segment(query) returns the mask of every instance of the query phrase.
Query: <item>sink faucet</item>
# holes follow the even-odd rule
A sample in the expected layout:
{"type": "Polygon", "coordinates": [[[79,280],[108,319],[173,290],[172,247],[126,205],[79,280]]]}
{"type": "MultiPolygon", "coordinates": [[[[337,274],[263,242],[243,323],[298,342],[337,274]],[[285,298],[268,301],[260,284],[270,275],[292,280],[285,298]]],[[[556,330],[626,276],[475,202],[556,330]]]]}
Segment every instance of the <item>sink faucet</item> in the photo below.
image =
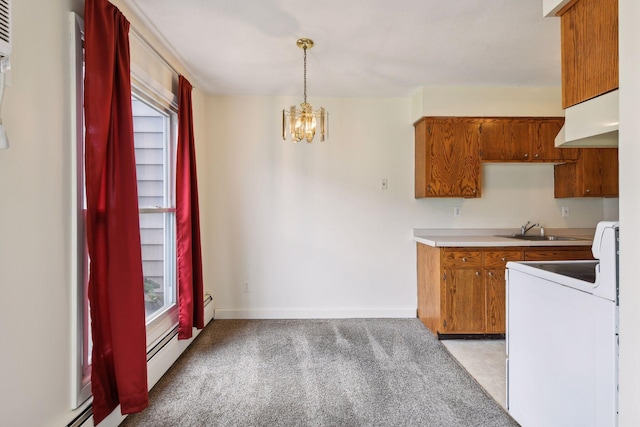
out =
{"type": "Polygon", "coordinates": [[[532,223],[529,221],[527,221],[527,223],[521,227],[521,235],[525,235],[527,231],[528,231],[535,227],[539,226],[539,223],[537,223],[530,225],[532,223]]]}

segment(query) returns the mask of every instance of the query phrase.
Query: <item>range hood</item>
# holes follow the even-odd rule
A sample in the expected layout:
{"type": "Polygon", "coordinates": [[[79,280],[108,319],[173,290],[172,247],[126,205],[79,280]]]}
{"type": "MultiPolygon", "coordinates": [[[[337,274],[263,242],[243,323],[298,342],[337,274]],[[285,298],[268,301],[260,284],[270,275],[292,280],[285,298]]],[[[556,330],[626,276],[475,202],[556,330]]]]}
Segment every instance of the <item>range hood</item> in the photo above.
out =
{"type": "Polygon", "coordinates": [[[565,124],[555,139],[555,147],[618,147],[619,109],[619,91],[615,90],[565,109],[565,124]]]}

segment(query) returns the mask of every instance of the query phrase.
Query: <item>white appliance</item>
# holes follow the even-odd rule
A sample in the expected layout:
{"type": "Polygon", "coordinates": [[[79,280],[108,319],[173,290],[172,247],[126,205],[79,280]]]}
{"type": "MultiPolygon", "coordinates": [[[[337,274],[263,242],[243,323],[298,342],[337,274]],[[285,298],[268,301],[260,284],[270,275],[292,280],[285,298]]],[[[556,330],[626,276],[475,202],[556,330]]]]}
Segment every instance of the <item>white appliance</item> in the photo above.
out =
{"type": "Polygon", "coordinates": [[[617,426],[618,386],[618,252],[619,226],[617,222],[600,222],[596,229],[592,249],[595,261],[507,262],[507,407],[511,416],[524,427],[589,427],[617,426]]]}

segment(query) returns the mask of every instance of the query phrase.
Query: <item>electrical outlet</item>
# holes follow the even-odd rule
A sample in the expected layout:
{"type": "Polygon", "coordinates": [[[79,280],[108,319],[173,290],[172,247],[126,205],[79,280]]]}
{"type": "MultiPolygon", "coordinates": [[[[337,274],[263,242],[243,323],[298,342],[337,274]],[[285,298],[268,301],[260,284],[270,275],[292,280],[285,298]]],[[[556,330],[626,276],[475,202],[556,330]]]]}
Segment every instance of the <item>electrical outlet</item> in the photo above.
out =
{"type": "Polygon", "coordinates": [[[248,282],[244,282],[243,287],[243,292],[245,293],[249,293],[249,284],[248,282]]]}
{"type": "Polygon", "coordinates": [[[564,217],[569,217],[569,207],[563,206],[561,209],[561,216],[564,217]]]}
{"type": "Polygon", "coordinates": [[[388,190],[388,180],[386,178],[382,178],[380,182],[380,186],[381,190],[388,190]]]}
{"type": "Polygon", "coordinates": [[[461,216],[461,207],[457,206],[454,206],[453,210],[453,214],[454,218],[457,218],[461,216]]]}

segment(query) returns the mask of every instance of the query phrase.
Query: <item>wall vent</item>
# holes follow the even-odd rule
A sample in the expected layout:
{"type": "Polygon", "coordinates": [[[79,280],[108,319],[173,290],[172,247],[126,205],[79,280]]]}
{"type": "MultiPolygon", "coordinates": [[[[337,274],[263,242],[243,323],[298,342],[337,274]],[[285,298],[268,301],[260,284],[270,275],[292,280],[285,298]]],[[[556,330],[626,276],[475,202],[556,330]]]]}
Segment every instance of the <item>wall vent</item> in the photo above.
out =
{"type": "Polygon", "coordinates": [[[5,57],[11,54],[12,39],[11,32],[11,0],[0,0],[0,55],[5,57]]]}

